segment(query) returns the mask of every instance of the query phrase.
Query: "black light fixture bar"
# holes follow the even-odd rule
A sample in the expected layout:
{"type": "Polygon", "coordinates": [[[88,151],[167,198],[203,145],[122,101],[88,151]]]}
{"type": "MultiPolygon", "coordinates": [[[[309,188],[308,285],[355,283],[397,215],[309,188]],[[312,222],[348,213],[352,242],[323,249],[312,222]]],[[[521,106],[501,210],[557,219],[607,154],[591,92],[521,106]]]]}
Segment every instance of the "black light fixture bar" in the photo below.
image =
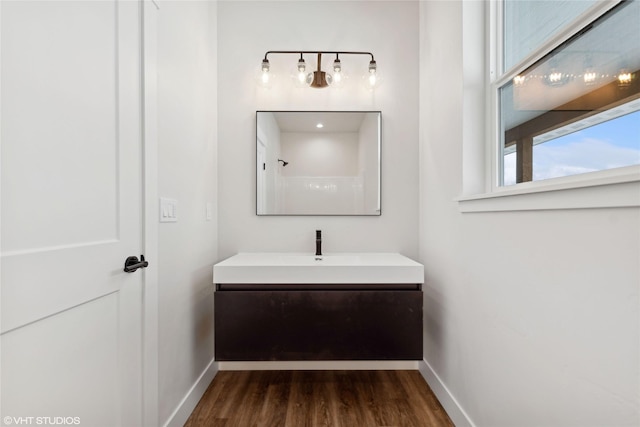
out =
{"type": "Polygon", "coordinates": [[[264,56],[264,60],[268,60],[268,55],[273,54],[294,54],[298,55],[307,54],[324,54],[347,55],[368,55],[371,57],[371,61],[375,62],[374,56],[371,52],[357,51],[267,51],[264,56]]]}
{"type": "Polygon", "coordinates": [[[294,54],[300,56],[297,64],[298,72],[297,80],[299,84],[307,84],[311,87],[316,88],[324,88],[335,82],[337,84],[342,81],[342,76],[341,71],[342,67],[339,57],[341,55],[370,55],[370,60],[368,68],[369,82],[370,87],[373,88],[376,84],[377,78],[376,74],[377,66],[374,56],[371,52],[359,51],[320,51],[298,50],[273,50],[265,53],[261,66],[262,70],[261,79],[261,84],[267,86],[270,81],[269,72],[270,66],[268,58],[269,54],[294,54]],[[337,56],[333,65],[336,78],[321,70],[322,54],[337,56]],[[317,54],[317,70],[305,76],[305,62],[303,56],[305,54],[317,54]]]}

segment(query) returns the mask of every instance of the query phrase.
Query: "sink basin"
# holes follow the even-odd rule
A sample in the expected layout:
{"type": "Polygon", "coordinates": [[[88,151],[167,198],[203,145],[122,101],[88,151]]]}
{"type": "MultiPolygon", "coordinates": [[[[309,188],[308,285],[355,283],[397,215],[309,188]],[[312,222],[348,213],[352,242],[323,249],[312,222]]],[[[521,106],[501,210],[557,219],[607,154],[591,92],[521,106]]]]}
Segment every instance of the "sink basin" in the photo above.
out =
{"type": "Polygon", "coordinates": [[[402,255],[395,253],[341,253],[329,254],[318,257],[311,254],[289,253],[240,253],[213,266],[213,282],[220,284],[389,284],[398,283],[421,284],[424,280],[422,265],[402,255]]]}

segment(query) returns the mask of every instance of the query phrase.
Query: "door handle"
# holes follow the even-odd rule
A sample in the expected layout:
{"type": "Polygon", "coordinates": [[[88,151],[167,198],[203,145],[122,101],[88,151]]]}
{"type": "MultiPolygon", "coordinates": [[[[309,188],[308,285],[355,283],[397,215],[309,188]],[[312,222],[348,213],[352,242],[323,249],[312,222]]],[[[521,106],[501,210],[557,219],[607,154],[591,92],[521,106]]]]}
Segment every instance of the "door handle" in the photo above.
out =
{"type": "Polygon", "coordinates": [[[139,260],[137,256],[131,256],[125,259],[124,272],[130,273],[135,272],[139,268],[146,268],[149,262],[145,261],[144,255],[141,255],[139,260]]]}

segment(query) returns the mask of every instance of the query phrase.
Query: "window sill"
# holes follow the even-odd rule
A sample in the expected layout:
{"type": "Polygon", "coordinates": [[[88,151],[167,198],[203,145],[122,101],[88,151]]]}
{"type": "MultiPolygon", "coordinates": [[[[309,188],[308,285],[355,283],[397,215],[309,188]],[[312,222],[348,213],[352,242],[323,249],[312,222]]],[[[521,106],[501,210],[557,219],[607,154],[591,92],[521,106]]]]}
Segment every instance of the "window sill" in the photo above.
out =
{"type": "Polygon", "coordinates": [[[574,209],[587,209],[621,207],[640,207],[640,166],[631,166],[623,168],[534,182],[523,183],[507,187],[497,188],[492,192],[459,197],[457,200],[461,213],[482,212],[549,210],[574,209]]]}

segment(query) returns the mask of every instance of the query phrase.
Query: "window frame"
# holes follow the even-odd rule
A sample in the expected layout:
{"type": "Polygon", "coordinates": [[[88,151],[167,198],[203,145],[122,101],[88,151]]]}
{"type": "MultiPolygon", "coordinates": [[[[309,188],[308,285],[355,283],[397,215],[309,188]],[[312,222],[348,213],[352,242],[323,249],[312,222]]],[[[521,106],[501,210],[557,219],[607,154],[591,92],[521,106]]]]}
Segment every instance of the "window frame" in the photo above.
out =
{"type": "Polygon", "coordinates": [[[568,23],[555,35],[507,70],[503,70],[503,0],[494,0],[485,3],[485,10],[475,19],[482,19],[485,34],[476,36],[483,37],[485,41],[486,74],[487,85],[486,90],[485,117],[475,119],[484,120],[485,132],[485,143],[484,176],[477,176],[484,184],[484,192],[479,193],[463,188],[463,196],[457,199],[461,212],[474,212],[520,210],[536,210],[640,206],[640,165],[636,165],[536,181],[525,182],[503,187],[503,161],[500,122],[500,88],[580,31],[584,27],[616,6],[624,0],[606,0],[597,3],[568,23]]]}

